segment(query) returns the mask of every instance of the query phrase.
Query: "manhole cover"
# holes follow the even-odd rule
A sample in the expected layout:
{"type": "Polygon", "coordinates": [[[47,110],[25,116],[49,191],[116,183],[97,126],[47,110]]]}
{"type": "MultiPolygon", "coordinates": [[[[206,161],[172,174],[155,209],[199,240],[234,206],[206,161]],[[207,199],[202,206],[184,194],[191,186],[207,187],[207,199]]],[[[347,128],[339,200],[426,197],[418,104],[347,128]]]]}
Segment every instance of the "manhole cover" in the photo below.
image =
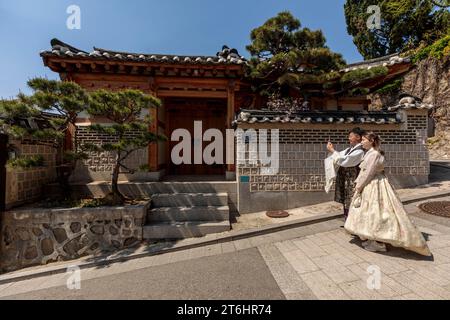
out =
{"type": "Polygon", "coordinates": [[[441,201],[437,202],[429,202],[420,204],[419,207],[421,210],[429,214],[445,217],[449,217],[450,219],[450,201],[441,201]]]}
{"type": "Polygon", "coordinates": [[[289,213],[286,211],[270,211],[266,212],[266,215],[271,218],[282,218],[289,217],[289,213]]]}

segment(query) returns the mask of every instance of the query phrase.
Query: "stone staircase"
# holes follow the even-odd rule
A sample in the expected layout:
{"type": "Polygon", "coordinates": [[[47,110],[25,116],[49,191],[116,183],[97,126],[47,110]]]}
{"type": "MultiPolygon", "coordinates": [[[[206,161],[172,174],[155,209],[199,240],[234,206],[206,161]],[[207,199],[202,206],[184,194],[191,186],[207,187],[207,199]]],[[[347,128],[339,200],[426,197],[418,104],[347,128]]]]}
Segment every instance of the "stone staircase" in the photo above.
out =
{"type": "Polygon", "coordinates": [[[196,237],[201,237],[208,234],[228,231],[231,229],[230,220],[229,194],[209,183],[174,182],[152,183],[152,188],[151,205],[148,211],[143,233],[144,239],[180,239],[196,237]]]}

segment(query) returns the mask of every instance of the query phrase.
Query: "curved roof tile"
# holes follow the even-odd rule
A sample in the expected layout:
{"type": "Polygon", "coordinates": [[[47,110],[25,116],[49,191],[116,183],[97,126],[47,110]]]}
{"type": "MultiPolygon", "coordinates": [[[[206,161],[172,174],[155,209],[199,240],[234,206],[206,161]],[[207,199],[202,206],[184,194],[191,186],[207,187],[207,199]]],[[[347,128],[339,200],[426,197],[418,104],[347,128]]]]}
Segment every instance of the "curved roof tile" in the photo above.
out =
{"type": "Polygon", "coordinates": [[[247,61],[243,56],[239,56],[237,49],[230,49],[225,46],[222,49],[216,56],[187,56],[173,55],[151,54],[147,54],[123,52],[108,50],[95,47],[92,52],[86,52],[69,45],[57,39],[52,39],[51,41],[52,49],[41,51],[41,56],[66,56],[70,57],[75,56],[103,59],[117,59],[133,61],[142,60],[147,61],[173,63],[184,63],[186,64],[195,63],[218,64],[216,63],[241,65],[247,63],[247,61]]]}

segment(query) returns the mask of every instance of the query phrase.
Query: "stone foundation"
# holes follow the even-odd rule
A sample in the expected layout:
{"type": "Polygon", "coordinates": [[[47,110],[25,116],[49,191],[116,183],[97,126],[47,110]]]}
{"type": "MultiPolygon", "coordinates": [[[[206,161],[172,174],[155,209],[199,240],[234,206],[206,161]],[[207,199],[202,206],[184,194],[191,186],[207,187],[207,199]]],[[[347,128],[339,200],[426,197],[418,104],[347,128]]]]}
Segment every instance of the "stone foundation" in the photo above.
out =
{"type": "Polygon", "coordinates": [[[45,264],[56,261],[76,259],[85,255],[121,249],[135,245],[142,240],[142,229],[149,204],[119,207],[80,208],[60,209],[33,209],[13,211],[8,211],[2,214],[2,223],[0,251],[0,272],[7,272],[34,265],[45,264]]]}

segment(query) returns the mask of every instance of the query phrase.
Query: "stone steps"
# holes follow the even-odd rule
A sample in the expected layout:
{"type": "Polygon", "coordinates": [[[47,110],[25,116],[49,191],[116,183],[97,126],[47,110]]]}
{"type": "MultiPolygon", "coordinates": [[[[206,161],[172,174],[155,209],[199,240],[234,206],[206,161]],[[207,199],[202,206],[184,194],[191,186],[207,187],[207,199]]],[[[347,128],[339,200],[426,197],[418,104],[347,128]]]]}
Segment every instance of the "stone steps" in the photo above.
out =
{"type": "Polygon", "coordinates": [[[155,182],[151,183],[143,184],[136,183],[139,187],[144,188],[146,192],[150,194],[179,193],[221,193],[219,192],[236,193],[237,191],[237,186],[236,182],[155,182]]]}
{"type": "Polygon", "coordinates": [[[162,207],[150,209],[147,214],[147,223],[170,222],[204,221],[229,221],[229,206],[193,206],[191,207],[162,207]]]}
{"type": "MultiPolygon", "coordinates": [[[[237,181],[182,181],[144,182],[119,182],[119,183],[119,189],[122,194],[130,198],[149,198],[153,195],[158,194],[166,194],[185,193],[189,194],[202,193],[228,193],[228,205],[230,209],[230,214],[237,215],[237,181]]],[[[75,182],[70,184],[74,195],[78,197],[100,198],[105,196],[105,194],[111,190],[110,182],[75,182]]],[[[51,184],[47,192],[56,194],[59,190],[59,184],[51,184]]]]}
{"type": "Polygon", "coordinates": [[[202,184],[184,183],[161,183],[159,184],[154,184],[152,188],[157,188],[159,192],[155,192],[151,197],[151,207],[147,212],[147,222],[143,232],[144,239],[181,239],[195,237],[201,237],[213,233],[219,233],[231,230],[230,218],[229,196],[227,192],[215,192],[208,187],[202,184]],[[175,192],[177,191],[191,191],[189,192],[175,192]],[[196,189],[198,192],[191,192],[196,189]]]}
{"type": "Polygon", "coordinates": [[[230,221],[187,221],[185,222],[160,222],[144,226],[143,231],[143,235],[144,239],[181,239],[206,236],[207,234],[224,232],[230,230],[230,221]]]}
{"type": "Polygon", "coordinates": [[[177,207],[218,206],[228,206],[228,193],[166,193],[164,194],[155,194],[151,196],[152,203],[152,207],[156,208],[169,207],[177,207]]]}

